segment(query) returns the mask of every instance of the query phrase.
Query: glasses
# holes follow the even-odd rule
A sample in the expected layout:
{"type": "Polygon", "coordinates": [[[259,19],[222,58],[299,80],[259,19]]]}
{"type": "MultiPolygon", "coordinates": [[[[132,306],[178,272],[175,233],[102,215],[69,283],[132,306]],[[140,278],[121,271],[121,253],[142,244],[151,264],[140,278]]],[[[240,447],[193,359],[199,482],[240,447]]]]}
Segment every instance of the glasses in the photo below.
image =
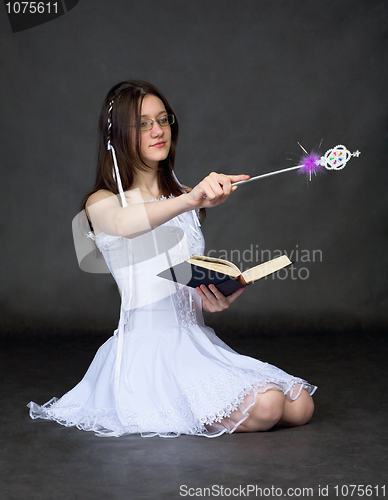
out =
{"type": "Polygon", "coordinates": [[[142,120],[140,123],[140,129],[141,133],[146,132],[152,130],[155,121],[159,126],[163,128],[172,125],[175,121],[175,116],[172,114],[166,114],[168,115],[164,115],[159,118],[155,120],[151,119],[146,120],[142,120]]]}

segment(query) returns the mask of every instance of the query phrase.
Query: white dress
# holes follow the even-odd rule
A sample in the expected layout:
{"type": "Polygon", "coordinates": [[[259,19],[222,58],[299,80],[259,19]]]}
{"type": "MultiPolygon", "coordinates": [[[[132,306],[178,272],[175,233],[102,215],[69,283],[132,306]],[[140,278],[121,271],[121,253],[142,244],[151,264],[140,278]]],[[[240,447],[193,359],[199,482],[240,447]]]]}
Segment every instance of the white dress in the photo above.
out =
{"type": "Polygon", "coordinates": [[[29,402],[30,417],[52,420],[66,426],[72,426],[104,436],[120,436],[139,432],[143,436],[177,437],[181,434],[213,437],[232,432],[249,416],[249,409],[254,403],[257,394],[272,388],[280,389],[289,399],[297,399],[303,387],[312,395],[316,388],[300,378],[294,377],[274,366],[235,352],[216,336],[213,330],[204,325],[200,298],[195,290],[157,277],[159,272],[196,254],[203,254],[204,242],[196,211],[192,211],[178,216],[155,230],[133,239],[89,233],[101,252],[119,288],[122,300],[119,324],[113,336],[100,347],[83,379],[60,399],[54,398],[42,406],[29,402]]]}

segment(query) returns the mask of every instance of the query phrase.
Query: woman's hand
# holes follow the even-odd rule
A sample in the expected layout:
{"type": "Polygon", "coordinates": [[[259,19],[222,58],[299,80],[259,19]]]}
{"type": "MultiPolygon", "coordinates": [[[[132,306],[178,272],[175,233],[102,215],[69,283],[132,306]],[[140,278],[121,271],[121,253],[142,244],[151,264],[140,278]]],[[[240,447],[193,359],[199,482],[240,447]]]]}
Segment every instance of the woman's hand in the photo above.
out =
{"type": "Polygon", "coordinates": [[[208,288],[204,285],[199,286],[201,287],[196,287],[196,291],[200,296],[202,300],[202,310],[209,312],[218,312],[223,310],[229,308],[230,304],[234,302],[243,292],[246,288],[241,288],[237,290],[227,297],[224,296],[215,286],[211,284],[208,288]]]}
{"type": "Polygon", "coordinates": [[[231,184],[240,181],[249,179],[249,175],[241,174],[243,175],[225,175],[212,172],[196,186],[186,195],[189,204],[194,208],[209,208],[223,203],[234,190],[238,187],[231,184]]]}

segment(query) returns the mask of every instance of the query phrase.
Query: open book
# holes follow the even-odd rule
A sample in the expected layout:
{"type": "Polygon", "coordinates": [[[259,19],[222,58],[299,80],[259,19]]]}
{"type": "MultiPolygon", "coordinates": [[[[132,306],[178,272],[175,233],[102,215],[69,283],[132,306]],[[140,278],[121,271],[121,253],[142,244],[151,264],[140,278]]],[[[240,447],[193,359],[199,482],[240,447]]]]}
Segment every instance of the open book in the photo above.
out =
{"type": "Polygon", "coordinates": [[[195,255],[187,260],[161,272],[157,276],[195,288],[203,284],[207,285],[214,284],[226,297],[235,291],[252,283],[291,264],[291,262],[286,255],[284,255],[256,266],[247,270],[242,273],[234,263],[225,260],[206,256],[201,256],[195,255]]]}

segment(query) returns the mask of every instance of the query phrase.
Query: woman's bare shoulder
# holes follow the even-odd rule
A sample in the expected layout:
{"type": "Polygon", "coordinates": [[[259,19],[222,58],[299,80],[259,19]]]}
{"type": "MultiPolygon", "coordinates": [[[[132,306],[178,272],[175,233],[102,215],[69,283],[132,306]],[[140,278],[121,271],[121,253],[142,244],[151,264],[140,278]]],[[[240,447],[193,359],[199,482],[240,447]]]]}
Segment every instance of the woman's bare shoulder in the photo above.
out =
{"type": "Polygon", "coordinates": [[[116,196],[115,194],[109,191],[104,189],[101,189],[90,195],[86,202],[85,206],[87,208],[94,204],[107,198],[116,196]]]}
{"type": "Polygon", "coordinates": [[[86,214],[90,220],[90,210],[92,206],[100,202],[105,202],[100,207],[106,209],[108,204],[109,207],[112,203],[108,199],[112,197],[113,205],[116,205],[117,201],[116,195],[110,191],[103,189],[101,189],[96,192],[90,195],[87,200],[85,204],[86,214]]]}

